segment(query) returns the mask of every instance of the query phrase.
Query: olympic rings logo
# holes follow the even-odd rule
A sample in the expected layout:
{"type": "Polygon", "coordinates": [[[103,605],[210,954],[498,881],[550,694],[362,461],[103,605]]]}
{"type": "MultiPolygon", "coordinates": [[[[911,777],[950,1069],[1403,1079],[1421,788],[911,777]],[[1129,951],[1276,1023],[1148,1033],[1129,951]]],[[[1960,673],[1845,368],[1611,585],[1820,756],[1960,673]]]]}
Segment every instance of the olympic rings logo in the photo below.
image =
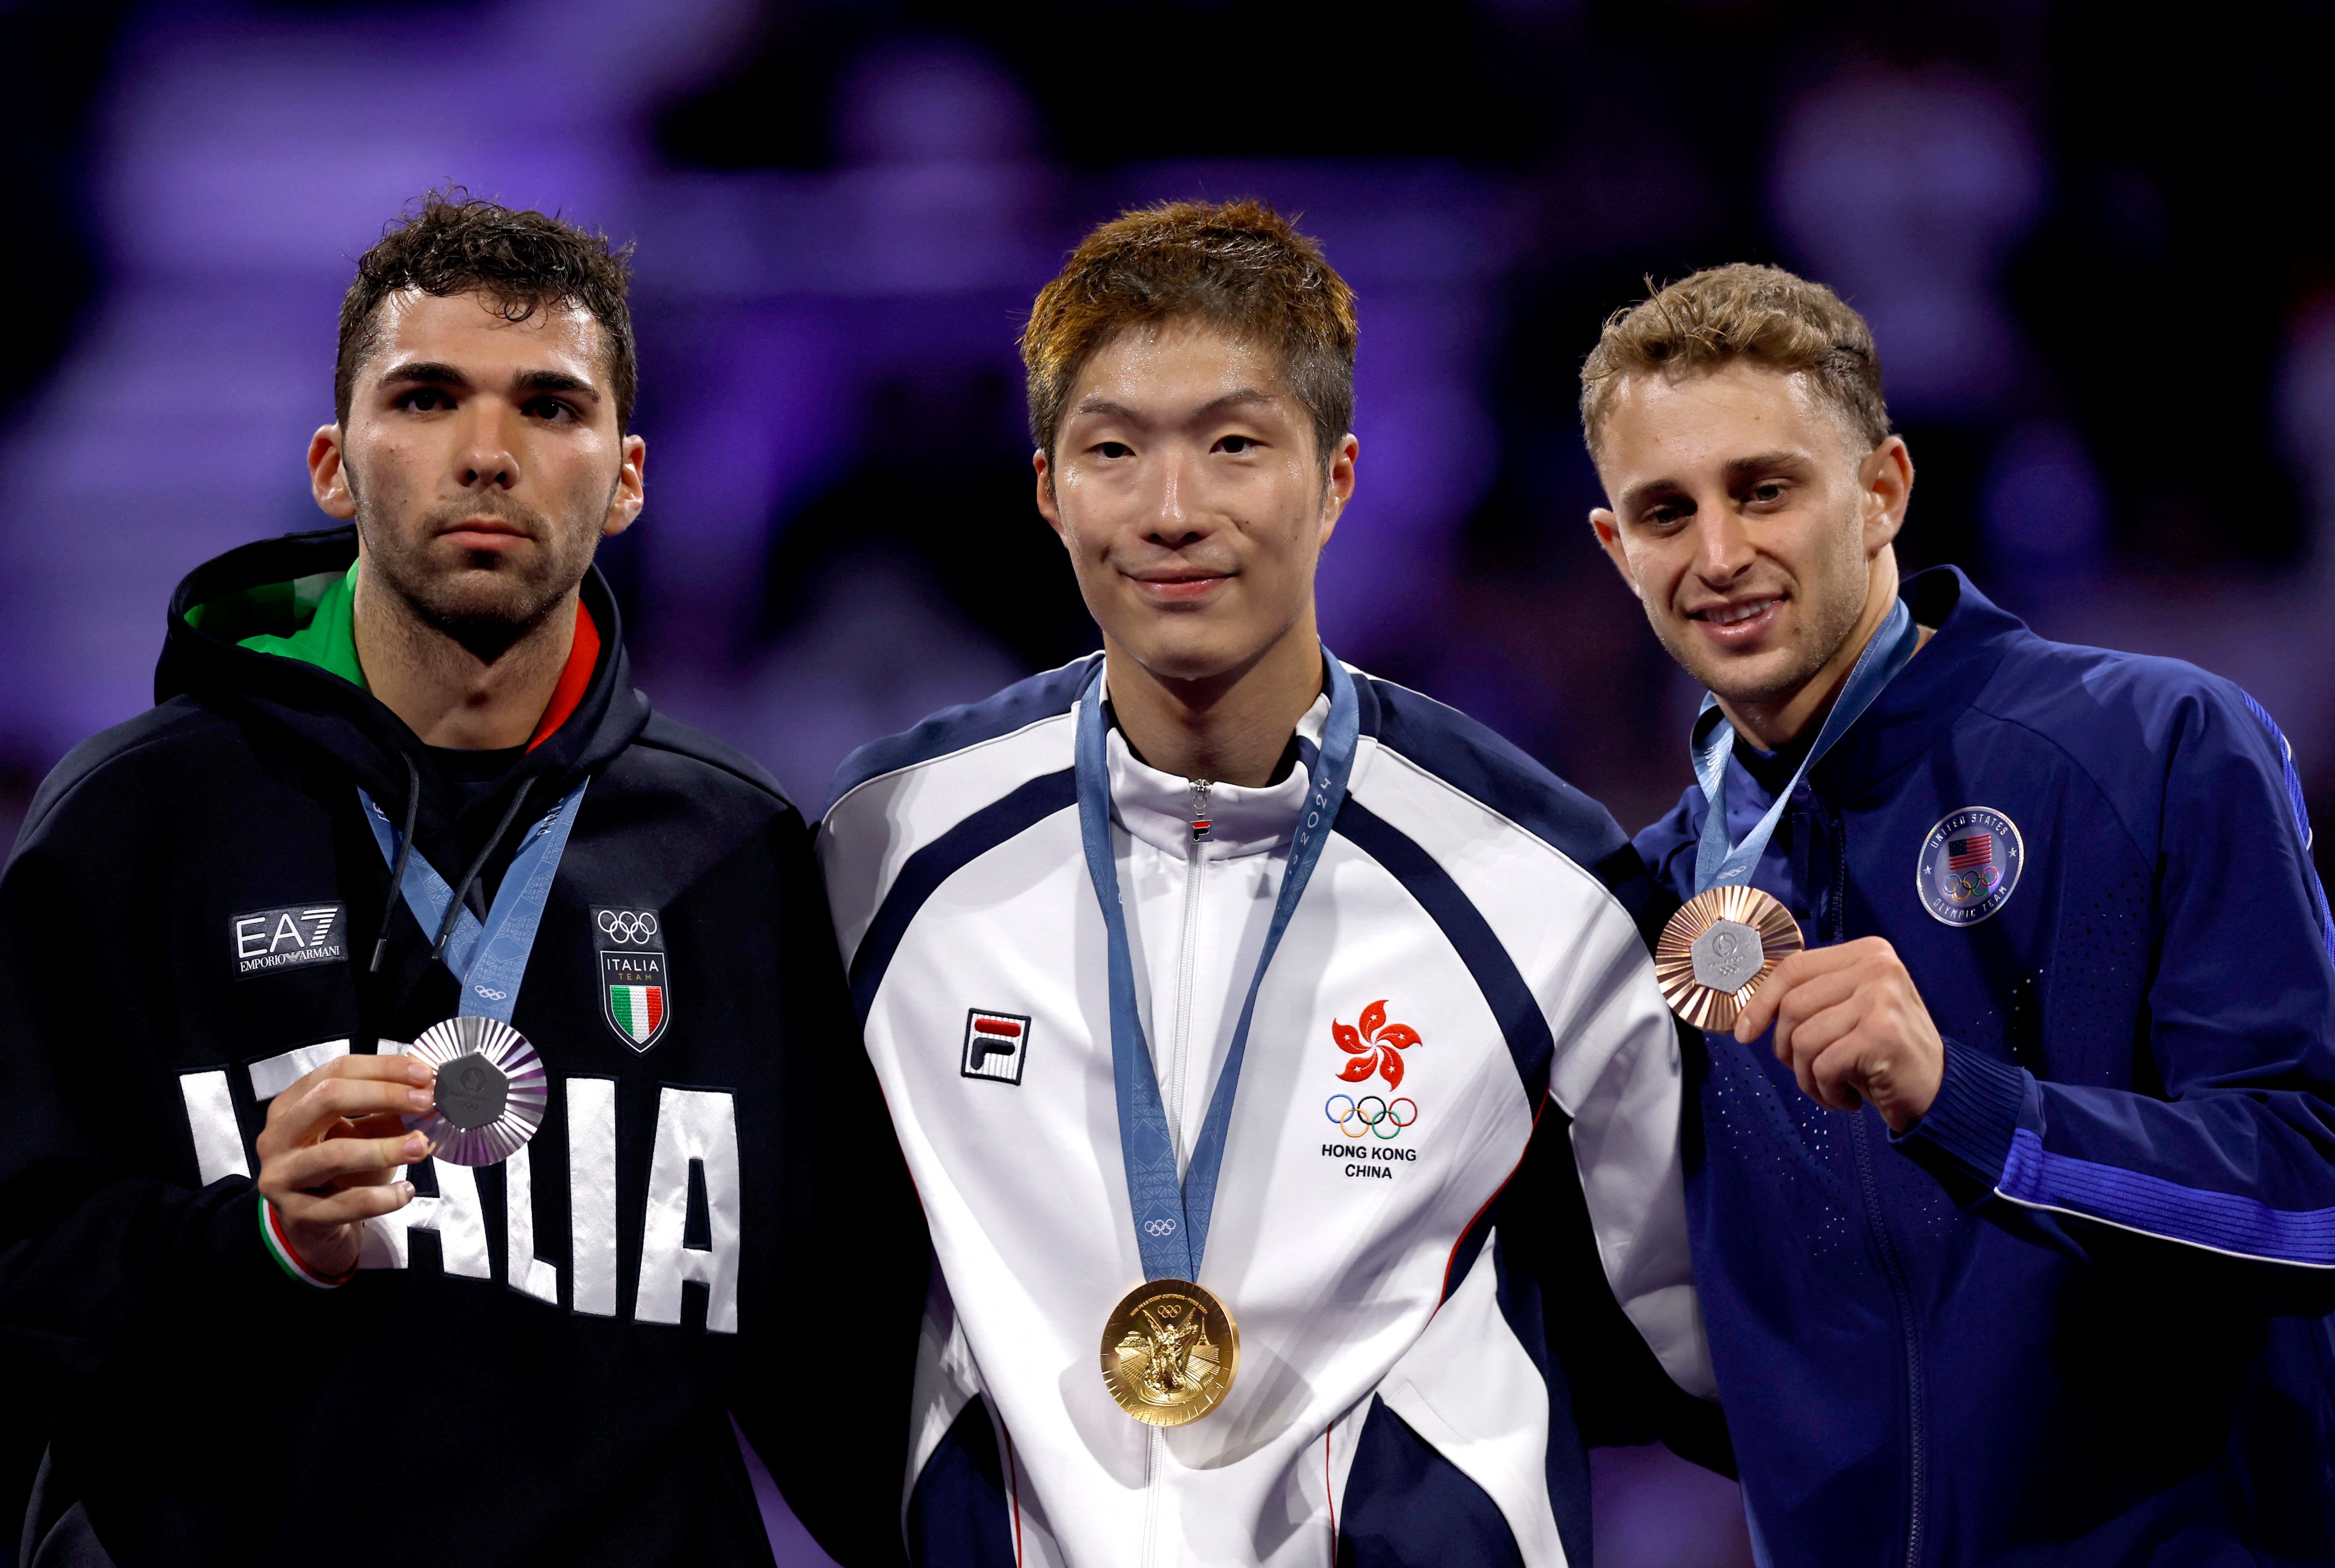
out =
{"type": "Polygon", "coordinates": [[[1154,1219],[1146,1222],[1144,1227],[1147,1233],[1156,1237],[1162,1237],[1173,1234],[1177,1227],[1177,1222],[1172,1219],[1154,1219]]]}
{"type": "Polygon", "coordinates": [[[1969,871],[1943,873],[1940,878],[1940,891],[1946,899],[1960,905],[1975,904],[1991,895],[2002,877],[2002,871],[1995,866],[1986,866],[1969,871]]]}
{"type": "Polygon", "coordinates": [[[1408,1097],[1399,1097],[1390,1102],[1375,1095],[1364,1096],[1359,1100],[1342,1093],[1331,1096],[1325,1103],[1325,1116],[1348,1139],[1358,1141],[1367,1135],[1390,1142],[1418,1119],[1419,1110],[1415,1101],[1408,1097]],[[1346,1108],[1342,1112],[1337,1108],[1342,1103],[1346,1108]],[[1407,1115],[1400,1108],[1409,1107],[1407,1115]]]}
{"type": "Polygon", "coordinates": [[[482,984],[474,984],[471,989],[483,999],[499,1002],[508,1000],[509,995],[508,991],[494,989],[482,984]]]}
{"type": "Polygon", "coordinates": [[[597,926],[603,933],[620,944],[644,944],[658,934],[659,924],[655,915],[626,910],[602,910],[597,916],[597,926]]]}

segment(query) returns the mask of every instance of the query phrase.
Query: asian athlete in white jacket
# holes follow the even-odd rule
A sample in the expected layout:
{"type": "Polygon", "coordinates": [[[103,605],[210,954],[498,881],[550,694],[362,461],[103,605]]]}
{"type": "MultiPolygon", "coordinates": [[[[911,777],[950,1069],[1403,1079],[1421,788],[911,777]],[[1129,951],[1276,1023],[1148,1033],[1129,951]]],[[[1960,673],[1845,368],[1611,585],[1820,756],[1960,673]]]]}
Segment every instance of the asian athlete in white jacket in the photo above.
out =
{"type": "Polygon", "coordinates": [[[1105,651],[867,748],[845,765],[819,836],[833,913],[874,1061],[930,1221],[936,1255],[903,1515],[918,1563],[1109,1565],[1566,1563],[1587,1545],[1586,1435],[1647,1436],[1714,1390],[1688,1262],[1680,1162],[1680,1050],[1631,905],[1650,885],[1605,812],[1461,714],[1328,660],[1314,626],[1313,568],[1353,486],[1351,296],[1310,242],[1260,207],[1157,208],[1098,229],[1039,302],[1028,334],[1041,509],[1064,540],[1105,651]],[[1113,1310],[1142,1300],[1196,1302],[1197,1341],[1113,1310]]]}

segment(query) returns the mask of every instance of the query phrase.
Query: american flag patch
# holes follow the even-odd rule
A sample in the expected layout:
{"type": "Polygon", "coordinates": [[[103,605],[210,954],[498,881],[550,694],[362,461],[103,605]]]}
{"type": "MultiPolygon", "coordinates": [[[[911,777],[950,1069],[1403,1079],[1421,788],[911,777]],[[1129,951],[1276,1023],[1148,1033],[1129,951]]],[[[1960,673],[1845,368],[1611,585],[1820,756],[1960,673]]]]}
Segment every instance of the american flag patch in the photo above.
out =
{"type": "Polygon", "coordinates": [[[2027,852],[2017,823],[1998,808],[1973,806],[1961,808],[1938,820],[1923,837],[1916,866],[1915,889],[1930,915],[1945,924],[1964,928],[1991,917],[2008,900],[2020,877],[2027,852]]]}
{"type": "Polygon", "coordinates": [[[1994,857],[1994,840],[1991,833],[1978,833],[1949,840],[1946,846],[1948,853],[1947,866],[1949,870],[1962,871],[1992,864],[1994,857]]]}

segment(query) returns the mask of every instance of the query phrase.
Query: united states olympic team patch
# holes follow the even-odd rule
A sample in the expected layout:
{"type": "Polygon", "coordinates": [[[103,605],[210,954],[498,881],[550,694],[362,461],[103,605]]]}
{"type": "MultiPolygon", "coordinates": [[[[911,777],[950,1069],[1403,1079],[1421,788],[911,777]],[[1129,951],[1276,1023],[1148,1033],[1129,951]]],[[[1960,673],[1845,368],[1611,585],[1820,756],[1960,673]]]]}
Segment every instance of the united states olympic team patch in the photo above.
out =
{"type": "Polygon", "coordinates": [[[1988,807],[1965,807],[1942,818],[1925,836],[1917,863],[1916,891],[1925,908],[1937,920],[1952,926],[1969,926],[1986,920],[2001,907],[2014,891],[2023,866],[2024,847],[2019,828],[2005,814],[1988,807]]]}

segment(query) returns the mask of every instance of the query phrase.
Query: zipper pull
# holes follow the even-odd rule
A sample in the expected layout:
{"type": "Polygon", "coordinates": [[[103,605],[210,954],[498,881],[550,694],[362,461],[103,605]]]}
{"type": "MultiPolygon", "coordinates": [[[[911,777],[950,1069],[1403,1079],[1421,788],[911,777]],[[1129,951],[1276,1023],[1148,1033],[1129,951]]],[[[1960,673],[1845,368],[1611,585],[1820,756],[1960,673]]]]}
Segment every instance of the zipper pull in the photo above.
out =
{"type": "Polygon", "coordinates": [[[1213,786],[1211,780],[1197,779],[1189,781],[1192,801],[1191,838],[1195,843],[1208,839],[1212,831],[1209,816],[1209,795],[1213,786]]]}

